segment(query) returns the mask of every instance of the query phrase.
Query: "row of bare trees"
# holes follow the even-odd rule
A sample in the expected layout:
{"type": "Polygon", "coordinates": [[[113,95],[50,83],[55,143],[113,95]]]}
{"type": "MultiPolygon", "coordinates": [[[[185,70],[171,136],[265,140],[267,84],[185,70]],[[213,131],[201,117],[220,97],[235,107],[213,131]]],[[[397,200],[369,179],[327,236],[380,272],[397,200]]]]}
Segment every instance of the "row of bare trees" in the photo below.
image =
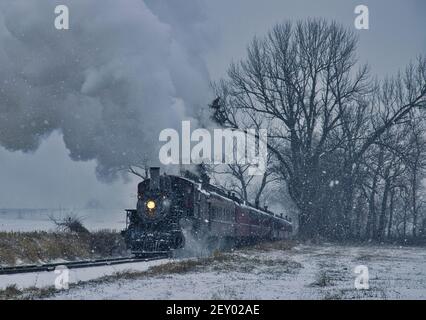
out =
{"type": "MultiPolygon", "coordinates": [[[[325,236],[338,239],[359,238],[374,239],[420,237],[425,232],[426,208],[423,197],[426,162],[425,120],[426,98],[426,58],[421,56],[393,78],[379,80],[371,76],[368,66],[358,64],[356,53],[357,37],[350,31],[335,23],[329,23],[324,20],[309,20],[291,24],[278,24],[263,38],[254,38],[248,48],[246,58],[230,66],[226,78],[213,85],[217,100],[211,106],[212,117],[220,126],[241,130],[260,128],[268,128],[268,148],[270,155],[267,174],[256,182],[255,202],[259,202],[268,185],[285,186],[290,197],[298,209],[299,234],[303,237],[325,236]]],[[[247,177],[243,167],[230,165],[227,171],[235,179],[243,197],[250,199],[246,186],[247,177]]]]}

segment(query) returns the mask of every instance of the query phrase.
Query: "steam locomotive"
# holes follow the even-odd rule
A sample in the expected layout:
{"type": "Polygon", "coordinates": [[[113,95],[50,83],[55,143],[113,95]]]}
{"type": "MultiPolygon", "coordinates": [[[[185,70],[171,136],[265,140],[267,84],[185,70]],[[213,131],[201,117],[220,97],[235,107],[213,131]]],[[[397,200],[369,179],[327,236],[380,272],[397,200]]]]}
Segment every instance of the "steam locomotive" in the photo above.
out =
{"type": "Polygon", "coordinates": [[[171,252],[176,249],[184,248],[185,242],[185,235],[189,235],[198,241],[203,241],[210,246],[214,246],[222,242],[232,246],[240,244],[246,244],[264,240],[278,240],[288,238],[292,231],[292,223],[288,220],[274,214],[266,209],[260,209],[244,202],[233,194],[216,187],[205,181],[199,182],[183,177],[171,175],[160,175],[160,168],[150,168],[150,178],[138,184],[138,194],[137,209],[126,209],[126,229],[122,232],[128,248],[136,255],[152,252],[171,252]]]}

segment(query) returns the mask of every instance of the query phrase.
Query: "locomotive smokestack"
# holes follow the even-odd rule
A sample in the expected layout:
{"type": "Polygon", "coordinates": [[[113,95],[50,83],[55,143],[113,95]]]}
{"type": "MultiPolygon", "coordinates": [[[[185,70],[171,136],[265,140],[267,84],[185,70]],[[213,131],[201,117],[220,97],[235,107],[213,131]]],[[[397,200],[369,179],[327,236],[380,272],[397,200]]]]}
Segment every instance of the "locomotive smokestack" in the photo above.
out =
{"type": "Polygon", "coordinates": [[[150,170],[150,189],[152,190],[156,190],[160,189],[160,168],[158,167],[151,167],[150,170]]]}

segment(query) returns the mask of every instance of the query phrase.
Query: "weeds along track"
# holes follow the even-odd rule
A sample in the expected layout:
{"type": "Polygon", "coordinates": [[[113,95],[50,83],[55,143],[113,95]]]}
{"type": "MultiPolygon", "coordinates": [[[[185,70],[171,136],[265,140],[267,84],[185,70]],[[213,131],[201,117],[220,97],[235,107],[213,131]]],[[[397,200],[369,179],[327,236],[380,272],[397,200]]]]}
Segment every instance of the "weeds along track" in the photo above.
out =
{"type": "Polygon", "coordinates": [[[5,267],[0,267],[0,275],[14,274],[27,273],[49,271],[54,271],[57,267],[61,266],[65,266],[70,269],[93,267],[105,266],[121,264],[140,262],[144,262],[163,259],[171,256],[168,252],[157,252],[155,253],[148,253],[143,256],[139,257],[127,257],[113,258],[103,259],[87,260],[67,262],[55,263],[39,264],[25,265],[5,267]]]}

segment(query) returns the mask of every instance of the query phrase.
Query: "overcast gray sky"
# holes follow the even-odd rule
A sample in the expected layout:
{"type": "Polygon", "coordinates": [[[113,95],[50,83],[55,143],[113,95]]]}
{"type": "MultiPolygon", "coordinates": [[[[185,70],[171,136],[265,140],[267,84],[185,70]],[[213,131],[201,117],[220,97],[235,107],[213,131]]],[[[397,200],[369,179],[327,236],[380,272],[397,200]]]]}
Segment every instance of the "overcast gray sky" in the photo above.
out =
{"type": "Polygon", "coordinates": [[[253,36],[265,34],[275,23],[312,17],[322,17],[335,20],[350,28],[354,28],[354,7],[362,3],[370,8],[370,30],[356,30],[359,37],[358,53],[360,61],[369,63],[374,74],[391,75],[419,54],[426,54],[426,1],[418,0],[399,1],[283,0],[258,0],[164,1],[148,0],[142,6],[136,5],[139,0],[113,1],[106,0],[64,1],[45,0],[33,1],[7,1],[0,4],[0,80],[3,85],[0,92],[0,142],[0,208],[23,207],[32,208],[81,207],[93,199],[103,202],[106,207],[134,207],[136,180],[124,181],[120,179],[113,180],[108,169],[136,155],[131,150],[142,150],[153,155],[153,139],[157,140],[154,125],[161,127],[175,125],[176,120],[192,116],[201,103],[208,103],[208,83],[223,76],[230,62],[244,56],[246,46],[253,36]],[[65,36],[52,28],[54,5],[69,4],[71,28],[65,36]]]}

